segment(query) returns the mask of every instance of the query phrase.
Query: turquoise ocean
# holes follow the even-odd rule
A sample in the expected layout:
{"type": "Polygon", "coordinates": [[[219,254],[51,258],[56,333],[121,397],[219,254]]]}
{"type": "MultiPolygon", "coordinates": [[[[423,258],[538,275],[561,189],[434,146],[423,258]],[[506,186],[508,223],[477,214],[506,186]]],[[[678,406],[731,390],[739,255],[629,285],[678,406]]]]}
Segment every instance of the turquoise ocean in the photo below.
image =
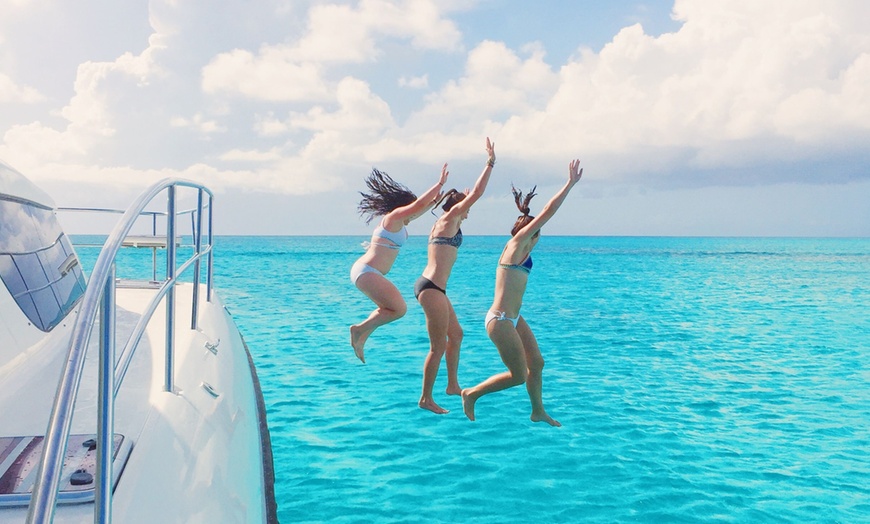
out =
{"type": "MultiPolygon", "coordinates": [[[[414,523],[639,522],[870,523],[870,239],[602,237],[543,237],[534,251],[534,267],[521,312],[535,333],[545,359],[543,395],[548,412],[564,425],[560,429],[533,423],[524,386],[486,396],[477,403],[475,423],[464,417],[459,397],[447,396],[443,362],[434,398],[451,412],[440,416],[418,408],[423,360],[429,348],[424,316],[411,291],[426,262],[426,236],[411,236],[389,276],[403,293],[409,305],[407,316],[374,332],[366,346],[366,365],[354,358],[348,328],[366,317],[374,305],[349,282],[349,268],[362,252],[363,237],[220,237],[216,238],[215,284],[249,344],[262,383],[273,447],[280,522],[405,522],[414,523]]],[[[447,290],[465,332],[460,363],[460,384],[469,387],[504,368],[482,322],[492,299],[497,259],[507,237],[466,235],[447,290]]]]}

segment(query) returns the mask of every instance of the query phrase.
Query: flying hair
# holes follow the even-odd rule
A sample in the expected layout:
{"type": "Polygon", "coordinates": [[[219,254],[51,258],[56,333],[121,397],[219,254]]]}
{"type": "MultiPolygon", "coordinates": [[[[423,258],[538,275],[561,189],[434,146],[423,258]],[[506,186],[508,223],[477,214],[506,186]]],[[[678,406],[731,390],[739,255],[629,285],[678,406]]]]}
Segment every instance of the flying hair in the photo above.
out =
{"type": "Polygon", "coordinates": [[[537,194],[535,193],[536,185],[524,196],[522,191],[516,189],[512,183],[511,188],[515,201],[517,207],[522,214],[522,215],[518,217],[511,231],[511,235],[513,236],[529,223],[535,217],[530,215],[530,209],[529,204],[531,200],[537,194]]]}
{"type": "Polygon", "coordinates": [[[383,216],[396,209],[413,203],[417,198],[407,187],[395,181],[386,173],[373,168],[371,174],[366,178],[365,182],[370,192],[360,192],[362,198],[358,206],[359,215],[366,217],[367,225],[375,216],[383,216]]]}
{"type": "Polygon", "coordinates": [[[530,213],[529,203],[534,196],[536,196],[535,190],[537,189],[535,185],[524,197],[522,191],[515,188],[512,183],[511,189],[515,200],[516,205],[520,212],[525,215],[529,215],[530,213]]]}

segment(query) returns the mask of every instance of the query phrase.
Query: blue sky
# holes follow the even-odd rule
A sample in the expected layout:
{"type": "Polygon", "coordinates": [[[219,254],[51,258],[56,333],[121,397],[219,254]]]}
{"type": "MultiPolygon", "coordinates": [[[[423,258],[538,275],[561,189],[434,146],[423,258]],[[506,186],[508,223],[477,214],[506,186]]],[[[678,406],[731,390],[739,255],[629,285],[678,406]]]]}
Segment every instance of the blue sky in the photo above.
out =
{"type": "MultiPolygon", "coordinates": [[[[369,234],[355,207],[367,173],[376,166],[419,193],[436,181],[441,164],[449,163],[451,187],[470,187],[485,164],[485,137],[494,139],[499,160],[487,192],[463,227],[466,234],[506,234],[516,216],[509,185],[538,186],[537,211],[565,179],[570,158],[581,158],[585,176],[545,233],[576,235],[661,235],[870,236],[870,35],[861,22],[870,18],[870,3],[857,0],[795,0],[787,4],[749,0],[631,1],[412,0],[408,1],[213,1],[0,0],[0,158],[35,181],[61,205],[124,206],[149,184],[170,175],[205,182],[217,192],[219,234],[369,234]]],[[[433,216],[412,224],[412,234],[427,234],[433,216]]]]}

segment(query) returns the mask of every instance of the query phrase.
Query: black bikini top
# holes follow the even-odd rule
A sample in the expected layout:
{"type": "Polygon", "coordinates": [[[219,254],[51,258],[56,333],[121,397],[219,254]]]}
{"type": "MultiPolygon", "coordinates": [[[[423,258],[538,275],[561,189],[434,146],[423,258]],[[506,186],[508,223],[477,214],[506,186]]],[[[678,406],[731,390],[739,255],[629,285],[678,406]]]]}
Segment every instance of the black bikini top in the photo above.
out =
{"type": "Polygon", "coordinates": [[[447,245],[452,246],[458,249],[462,245],[463,237],[461,229],[459,229],[455,236],[449,237],[430,237],[429,244],[434,244],[447,245]]]}

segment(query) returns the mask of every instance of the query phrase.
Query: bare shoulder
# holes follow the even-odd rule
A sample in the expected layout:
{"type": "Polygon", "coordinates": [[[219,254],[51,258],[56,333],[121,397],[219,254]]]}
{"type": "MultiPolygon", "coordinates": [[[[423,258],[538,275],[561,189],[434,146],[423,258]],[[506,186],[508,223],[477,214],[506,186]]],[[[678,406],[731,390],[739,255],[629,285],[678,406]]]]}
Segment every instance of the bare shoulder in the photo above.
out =
{"type": "Polygon", "coordinates": [[[403,208],[398,208],[383,216],[380,224],[386,229],[393,232],[397,232],[401,230],[404,225],[405,215],[399,211],[403,208]]]}

